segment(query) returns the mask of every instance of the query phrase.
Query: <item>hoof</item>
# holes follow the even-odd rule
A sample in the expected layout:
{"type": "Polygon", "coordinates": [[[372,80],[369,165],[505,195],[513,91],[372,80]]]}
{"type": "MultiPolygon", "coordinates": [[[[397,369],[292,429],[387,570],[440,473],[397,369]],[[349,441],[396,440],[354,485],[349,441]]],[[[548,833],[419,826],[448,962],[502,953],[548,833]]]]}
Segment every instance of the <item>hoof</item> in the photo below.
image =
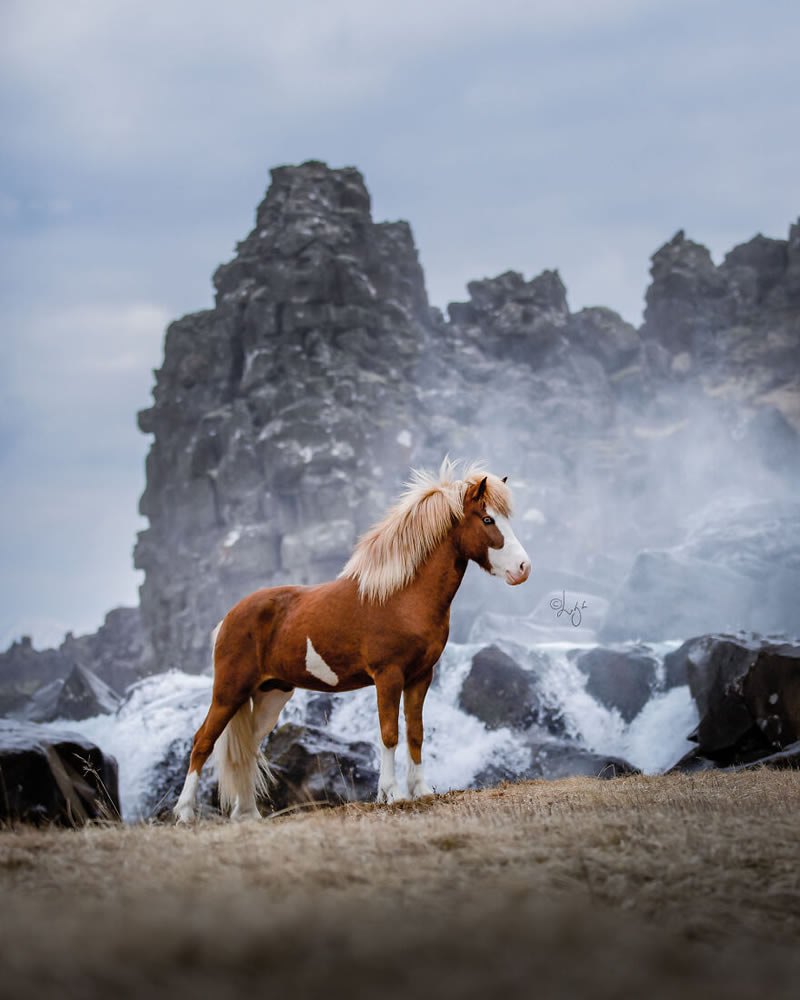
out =
{"type": "Polygon", "coordinates": [[[173,811],[177,826],[188,826],[192,825],[195,819],[194,811],[191,806],[187,806],[177,807],[177,805],[173,811]]]}
{"type": "Polygon", "coordinates": [[[261,815],[257,809],[253,809],[245,811],[238,811],[238,809],[234,809],[230,817],[231,821],[236,823],[254,820],[261,820],[261,815]]]}
{"type": "Polygon", "coordinates": [[[390,785],[379,787],[376,802],[390,804],[395,802],[404,800],[404,796],[398,785],[395,783],[390,785]]]}
{"type": "Polygon", "coordinates": [[[412,800],[435,794],[432,788],[424,782],[420,782],[409,788],[409,796],[412,800]]]}

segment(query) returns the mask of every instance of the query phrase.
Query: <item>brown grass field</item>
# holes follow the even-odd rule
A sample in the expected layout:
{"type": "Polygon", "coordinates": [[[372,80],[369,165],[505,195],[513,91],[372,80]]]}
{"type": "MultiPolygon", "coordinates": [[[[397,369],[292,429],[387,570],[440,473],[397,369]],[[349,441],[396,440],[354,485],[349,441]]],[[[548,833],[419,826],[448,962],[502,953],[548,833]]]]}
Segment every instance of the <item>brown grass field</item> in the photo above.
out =
{"type": "Polygon", "coordinates": [[[0,829],[0,995],[17,998],[312,996],[366,998],[598,997],[603,998],[796,998],[800,995],[800,772],[759,770],[754,772],[529,782],[387,806],[360,805],[299,811],[259,823],[202,822],[195,827],[98,825],[77,830],[16,828],[0,829]]]}

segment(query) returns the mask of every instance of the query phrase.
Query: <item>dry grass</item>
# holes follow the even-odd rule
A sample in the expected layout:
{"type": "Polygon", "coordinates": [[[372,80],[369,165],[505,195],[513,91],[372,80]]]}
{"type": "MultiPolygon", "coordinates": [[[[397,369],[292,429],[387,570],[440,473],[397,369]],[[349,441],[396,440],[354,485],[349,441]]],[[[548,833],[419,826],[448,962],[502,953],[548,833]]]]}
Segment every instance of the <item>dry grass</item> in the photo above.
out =
{"type": "Polygon", "coordinates": [[[221,998],[289,990],[295,995],[484,997],[648,995],[653,998],[763,995],[767,982],[770,998],[796,997],[800,975],[800,773],[758,772],[523,783],[389,807],[354,805],[238,825],[207,821],[190,830],[162,826],[92,827],[77,831],[10,829],[0,833],[0,881],[2,892],[0,992],[20,999],[52,993],[70,997],[193,995],[221,998]]]}

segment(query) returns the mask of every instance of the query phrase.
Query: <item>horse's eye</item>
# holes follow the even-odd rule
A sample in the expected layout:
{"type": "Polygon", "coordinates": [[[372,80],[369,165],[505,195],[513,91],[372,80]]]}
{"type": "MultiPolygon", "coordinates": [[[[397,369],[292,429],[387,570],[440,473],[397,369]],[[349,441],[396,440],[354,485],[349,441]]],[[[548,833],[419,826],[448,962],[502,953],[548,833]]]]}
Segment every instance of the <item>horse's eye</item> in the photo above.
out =
{"type": "Polygon", "coordinates": [[[487,525],[491,525],[495,524],[495,519],[490,516],[487,515],[483,517],[483,523],[487,525]]]}

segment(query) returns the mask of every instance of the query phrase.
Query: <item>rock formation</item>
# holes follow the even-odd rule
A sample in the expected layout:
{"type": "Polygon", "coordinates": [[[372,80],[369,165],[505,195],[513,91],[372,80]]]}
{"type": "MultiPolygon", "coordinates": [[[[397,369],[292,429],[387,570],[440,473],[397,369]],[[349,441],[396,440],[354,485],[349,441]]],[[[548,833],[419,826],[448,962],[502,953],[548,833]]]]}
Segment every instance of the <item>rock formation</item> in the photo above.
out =
{"type": "Polygon", "coordinates": [[[694,770],[717,766],[741,766],[759,762],[788,767],[787,756],[797,759],[800,737],[800,643],[775,643],[753,634],[699,636],[689,640],[668,657],[670,669],[685,673],[700,715],[700,722],[692,738],[698,746],[675,767],[684,770],[694,770]]]}
{"type": "Polygon", "coordinates": [[[4,792],[0,797],[0,821],[22,821],[32,823],[55,823],[79,827],[92,819],[119,819],[121,815],[118,788],[116,761],[83,737],[67,732],[58,732],[29,723],[0,719],[0,775],[4,792]]]}
{"type": "MultiPolygon", "coordinates": [[[[92,683],[91,677],[96,675],[100,685],[109,687],[111,692],[100,695],[99,703],[94,696],[88,700],[96,706],[105,705],[98,710],[109,711],[115,695],[122,695],[129,685],[156,671],[151,645],[144,631],[138,608],[117,608],[107,613],[103,624],[96,633],[75,637],[69,632],[58,649],[35,650],[29,637],[13,643],[7,651],[0,653],[0,714],[20,716],[39,722],[59,717],[58,713],[65,705],[58,702],[68,675],[74,674],[76,689],[95,686],[101,692],[103,688],[92,683]],[[87,670],[90,676],[85,685],[80,679],[87,670]]],[[[74,718],[79,717],[68,714],[61,717],[74,718]]]]}

